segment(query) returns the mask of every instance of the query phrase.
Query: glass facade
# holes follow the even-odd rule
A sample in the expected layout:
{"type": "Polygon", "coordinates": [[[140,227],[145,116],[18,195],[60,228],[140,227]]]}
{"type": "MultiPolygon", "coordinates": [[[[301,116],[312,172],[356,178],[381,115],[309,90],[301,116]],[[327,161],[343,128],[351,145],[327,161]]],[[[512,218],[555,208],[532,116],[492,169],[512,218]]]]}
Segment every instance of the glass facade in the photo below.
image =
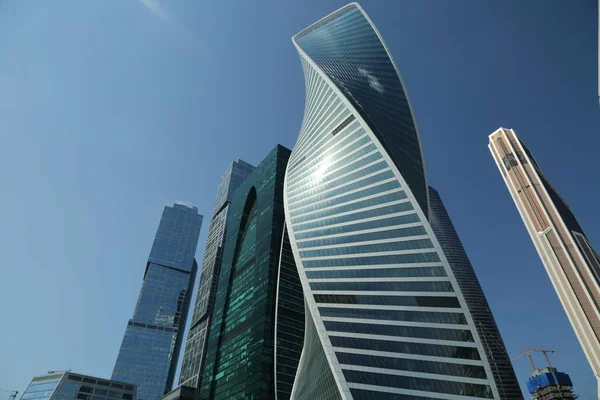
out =
{"type": "Polygon", "coordinates": [[[210,224],[207,244],[205,249],[200,280],[193,312],[191,328],[188,335],[179,382],[183,385],[198,388],[202,373],[206,342],[210,327],[210,320],[214,304],[217,282],[222,258],[223,244],[225,237],[229,206],[234,192],[245,180],[255,167],[239,159],[231,164],[221,179],[219,184],[213,217],[210,224]]]}
{"type": "Polygon", "coordinates": [[[286,400],[290,399],[293,383],[295,378],[304,340],[305,323],[304,302],[303,293],[286,227],[284,231],[281,249],[279,273],[277,285],[277,297],[275,343],[275,378],[276,400],[286,400]]]}
{"type": "MultiPolygon", "coordinates": [[[[277,307],[277,281],[283,288],[289,285],[291,292],[288,297],[279,290],[279,298],[283,302],[297,294],[298,282],[293,282],[293,262],[282,244],[284,225],[283,196],[283,185],[285,170],[290,154],[290,150],[278,145],[235,192],[230,205],[221,265],[216,293],[200,390],[200,399],[266,399],[275,397],[275,332],[276,322],[286,326],[285,333],[289,334],[277,349],[280,372],[284,373],[284,363],[293,370],[299,356],[293,327],[299,328],[302,324],[304,316],[293,304],[277,307]],[[280,254],[285,258],[281,267],[283,271],[279,280],[280,254]],[[276,316],[277,309],[281,314],[276,316]]],[[[285,376],[281,375],[281,382],[285,382],[285,376]]]]}
{"type": "Polygon", "coordinates": [[[292,39],[299,53],[305,76],[307,96],[303,123],[286,172],[284,204],[290,241],[305,297],[306,329],[305,342],[291,396],[295,399],[413,398],[452,398],[457,395],[472,398],[500,398],[483,345],[455,276],[428,221],[429,199],[418,134],[399,74],[378,33],[359,5],[352,3],[307,28],[292,39]]]}
{"type": "Polygon", "coordinates": [[[60,371],[34,377],[21,398],[24,400],[131,400],[136,400],[136,388],[134,385],[67,372],[60,371]]]}
{"type": "Polygon", "coordinates": [[[600,257],[592,247],[571,209],[545,176],[529,150],[513,130],[501,128],[489,136],[489,148],[549,276],[598,381],[600,391],[600,257]]]}
{"type": "Polygon", "coordinates": [[[142,400],[156,400],[171,389],[173,382],[186,321],[197,268],[197,264],[194,258],[203,217],[198,214],[197,208],[176,204],[172,207],[165,207],[145,271],[143,283],[132,319],[128,323],[111,379],[137,385],[137,399],[142,400]]]}
{"type": "Polygon", "coordinates": [[[480,336],[489,361],[493,376],[501,399],[524,399],[521,390],[503,341],[491,311],[473,268],[438,192],[433,188],[429,186],[429,221],[436,236],[453,271],[471,314],[476,327],[480,336]]]}

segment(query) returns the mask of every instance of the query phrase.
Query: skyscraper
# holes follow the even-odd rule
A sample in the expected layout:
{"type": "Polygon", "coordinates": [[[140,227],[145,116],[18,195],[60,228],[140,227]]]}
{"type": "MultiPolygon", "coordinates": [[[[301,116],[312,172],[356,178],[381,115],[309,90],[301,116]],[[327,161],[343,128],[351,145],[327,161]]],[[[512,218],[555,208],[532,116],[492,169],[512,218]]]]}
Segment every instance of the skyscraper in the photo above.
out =
{"type": "Polygon", "coordinates": [[[137,400],[155,400],[171,389],[175,373],[197,268],[195,254],[203,217],[198,214],[197,208],[175,203],[174,207],[165,207],[145,269],[143,282],[133,316],[129,321],[111,379],[137,385],[137,400]]]}
{"type": "Polygon", "coordinates": [[[280,365],[277,391],[285,392],[286,375],[284,366],[295,371],[300,355],[304,317],[301,292],[293,259],[289,257],[284,236],[283,187],[284,173],[291,150],[278,145],[246,179],[233,196],[230,206],[222,259],[212,317],[200,390],[200,399],[271,399],[275,397],[275,353],[277,352],[280,365]],[[276,346],[275,339],[275,325],[280,323],[283,327],[276,346]],[[281,260],[283,274],[279,274],[281,260]],[[277,284],[281,285],[278,298],[277,284]],[[300,327],[294,332],[293,326],[300,327]]]}
{"type": "Polygon", "coordinates": [[[130,400],[136,400],[136,389],[135,385],[74,373],[70,371],[50,371],[46,374],[33,377],[29,385],[21,397],[22,400],[130,400]]]}
{"type": "Polygon", "coordinates": [[[292,393],[293,399],[403,399],[500,398],[487,355],[472,316],[453,271],[428,221],[429,203],[426,179],[418,134],[400,76],[377,30],[358,4],[351,3],[310,26],[293,37],[304,71],[307,91],[304,120],[286,172],[284,198],[287,227],[306,302],[306,337],[292,393]]]}
{"type": "Polygon", "coordinates": [[[222,177],[219,185],[208,236],[207,244],[205,249],[199,286],[196,298],[191,325],[185,349],[181,373],[179,383],[186,386],[198,388],[201,375],[205,351],[207,333],[210,326],[210,318],[212,314],[217,281],[220,269],[223,243],[225,236],[229,205],[234,192],[240,186],[255,167],[241,160],[233,162],[222,177]]]}
{"type": "Polygon", "coordinates": [[[594,373],[600,384],[600,256],[595,252],[569,206],[545,177],[529,150],[512,130],[500,128],[489,136],[489,148],[549,276],[594,373]]]}
{"type": "Polygon", "coordinates": [[[490,364],[491,371],[501,399],[523,399],[522,393],[505,346],[493,316],[474,270],[439,194],[435,189],[430,186],[428,191],[429,195],[429,221],[432,229],[449,263],[469,309],[490,364]]]}

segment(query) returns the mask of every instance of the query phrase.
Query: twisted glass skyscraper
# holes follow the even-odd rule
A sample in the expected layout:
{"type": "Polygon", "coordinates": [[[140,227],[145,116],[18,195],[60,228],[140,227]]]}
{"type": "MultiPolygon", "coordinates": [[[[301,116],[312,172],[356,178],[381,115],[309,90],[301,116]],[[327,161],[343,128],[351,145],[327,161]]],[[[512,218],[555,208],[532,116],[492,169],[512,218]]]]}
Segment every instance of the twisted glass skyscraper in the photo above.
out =
{"type": "Polygon", "coordinates": [[[171,389],[176,369],[197,268],[195,254],[203,217],[199,215],[196,207],[176,204],[172,207],[165,207],[162,216],[145,270],[143,282],[133,317],[128,323],[111,379],[137,385],[137,400],[155,400],[171,389]]]}
{"type": "Polygon", "coordinates": [[[488,359],[472,316],[453,271],[427,219],[429,210],[428,191],[418,134],[400,76],[378,32],[360,6],[353,3],[333,13],[294,36],[293,41],[299,53],[306,80],[306,103],[303,124],[287,168],[284,189],[286,223],[306,302],[306,325],[305,342],[292,393],[293,399],[453,399],[500,398],[488,359]]]}

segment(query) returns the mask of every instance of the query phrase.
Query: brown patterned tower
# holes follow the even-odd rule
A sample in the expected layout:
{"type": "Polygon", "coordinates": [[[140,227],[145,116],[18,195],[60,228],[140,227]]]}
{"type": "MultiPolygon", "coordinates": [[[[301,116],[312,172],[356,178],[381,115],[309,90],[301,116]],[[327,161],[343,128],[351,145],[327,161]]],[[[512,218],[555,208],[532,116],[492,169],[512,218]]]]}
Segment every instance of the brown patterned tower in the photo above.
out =
{"type": "Polygon", "coordinates": [[[600,380],[600,256],[594,251],[581,227],[567,204],[545,177],[528,149],[519,139],[513,130],[501,128],[489,136],[489,148],[546,269],[553,285],[596,377],[600,380]]]}

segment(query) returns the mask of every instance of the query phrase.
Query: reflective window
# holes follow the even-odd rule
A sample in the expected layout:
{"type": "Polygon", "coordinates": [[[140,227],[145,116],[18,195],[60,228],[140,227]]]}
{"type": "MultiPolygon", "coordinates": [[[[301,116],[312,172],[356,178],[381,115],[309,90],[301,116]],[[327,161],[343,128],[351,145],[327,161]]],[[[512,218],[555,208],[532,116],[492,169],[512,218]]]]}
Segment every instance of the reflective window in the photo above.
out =
{"type": "Polygon", "coordinates": [[[300,256],[304,258],[313,257],[317,257],[336,256],[350,254],[373,253],[391,251],[395,251],[419,249],[426,249],[433,248],[433,245],[430,239],[417,239],[415,240],[406,240],[398,242],[375,243],[371,244],[363,245],[320,249],[307,251],[300,251],[300,256]]]}
{"type": "Polygon", "coordinates": [[[480,360],[479,353],[475,347],[451,346],[444,346],[436,344],[423,343],[401,342],[386,340],[363,339],[338,336],[330,336],[331,344],[335,347],[344,347],[354,349],[380,351],[391,353],[418,354],[428,356],[451,358],[457,358],[465,360],[480,360]]]}
{"type": "Polygon", "coordinates": [[[394,174],[389,169],[376,175],[365,178],[355,182],[343,185],[324,193],[313,194],[312,192],[300,195],[295,199],[289,203],[292,208],[296,208],[308,203],[313,203],[319,201],[328,199],[335,196],[347,193],[349,191],[362,188],[362,187],[389,179],[394,178],[394,174]],[[309,198],[311,198],[303,202],[298,200],[309,198]]]}
{"type": "Polygon", "coordinates": [[[377,324],[346,322],[324,321],[324,324],[327,331],[347,332],[368,334],[422,338],[473,342],[473,338],[471,332],[466,329],[456,329],[434,328],[405,326],[385,325],[377,324]]]}
{"type": "Polygon", "coordinates": [[[375,356],[371,355],[336,352],[339,363],[349,365],[401,370],[446,375],[458,376],[482,379],[486,379],[485,369],[481,366],[466,365],[460,364],[438,362],[410,359],[375,356]]]}
{"type": "Polygon", "coordinates": [[[395,229],[391,229],[383,231],[347,235],[343,236],[318,239],[300,242],[296,242],[299,249],[311,247],[325,246],[350,243],[395,238],[425,235],[427,231],[421,226],[395,229]]]}
{"type": "Polygon", "coordinates": [[[290,207],[290,214],[293,216],[304,214],[311,211],[317,211],[327,207],[336,205],[359,199],[376,194],[380,194],[387,191],[400,188],[400,184],[396,181],[393,181],[380,184],[370,188],[356,191],[330,200],[317,202],[313,202],[309,200],[305,201],[303,205],[297,205],[290,207]]]}
{"type": "Polygon", "coordinates": [[[393,310],[365,309],[338,308],[328,307],[319,307],[319,311],[322,317],[375,319],[395,321],[406,321],[451,324],[461,324],[466,325],[466,319],[463,313],[435,312],[415,311],[393,310]]]}
{"type": "Polygon", "coordinates": [[[369,295],[356,295],[334,294],[315,294],[314,296],[316,303],[349,304],[362,304],[385,305],[413,306],[428,307],[460,308],[460,303],[456,297],[436,296],[391,296],[369,295]]]}
{"type": "Polygon", "coordinates": [[[319,237],[365,230],[367,229],[382,228],[389,226],[393,226],[419,222],[419,218],[416,213],[400,216],[381,219],[373,221],[363,222],[330,228],[321,229],[308,232],[301,232],[294,235],[298,239],[303,239],[319,237]]]}
{"type": "Polygon", "coordinates": [[[402,376],[347,370],[343,370],[346,381],[377,386],[396,387],[406,389],[444,393],[456,395],[463,395],[476,397],[493,398],[493,394],[489,386],[459,382],[420,378],[407,376],[402,376]]]}
{"type": "Polygon", "coordinates": [[[401,264],[420,263],[439,262],[440,260],[436,252],[429,252],[427,253],[400,254],[381,256],[361,257],[332,259],[327,259],[303,261],[304,268],[336,266],[351,266],[368,265],[391,264],[401,264]]]}
{"type": "Polygon", "coordinates": [[[405,199],[406,197],[405,193],[398,191],[380,196],[332,208],[295,218],[292,218],[292,223],[297,224],[315,219],[334,215],[363,208],[405,199]]]}
{"type": "Polygon", "coordinates": [[[403,203],[391,205],[369,210],[362,211],[358,211],[354,213],[336,217],[334,216],[330,218],[323,220],[294,225],[295,231],[300,232],[304,230],[322,227],[337,224],[360,220],[375,217],[396,213],[413,210],[412,206],[408,201],[403,203]]]}
{"type": "Polygon", "coordinates": [[[365,269],[367,268],[344,270],[333,270],[315,271],[307,270],[306,275],[308,279],[313,279],[317,278],[321,279],[326,278],[352,278],[375,277],[442,277],[446,276],[445,268],[441,267],[427,267],[405,268],[387,268],[365,269]]]}

